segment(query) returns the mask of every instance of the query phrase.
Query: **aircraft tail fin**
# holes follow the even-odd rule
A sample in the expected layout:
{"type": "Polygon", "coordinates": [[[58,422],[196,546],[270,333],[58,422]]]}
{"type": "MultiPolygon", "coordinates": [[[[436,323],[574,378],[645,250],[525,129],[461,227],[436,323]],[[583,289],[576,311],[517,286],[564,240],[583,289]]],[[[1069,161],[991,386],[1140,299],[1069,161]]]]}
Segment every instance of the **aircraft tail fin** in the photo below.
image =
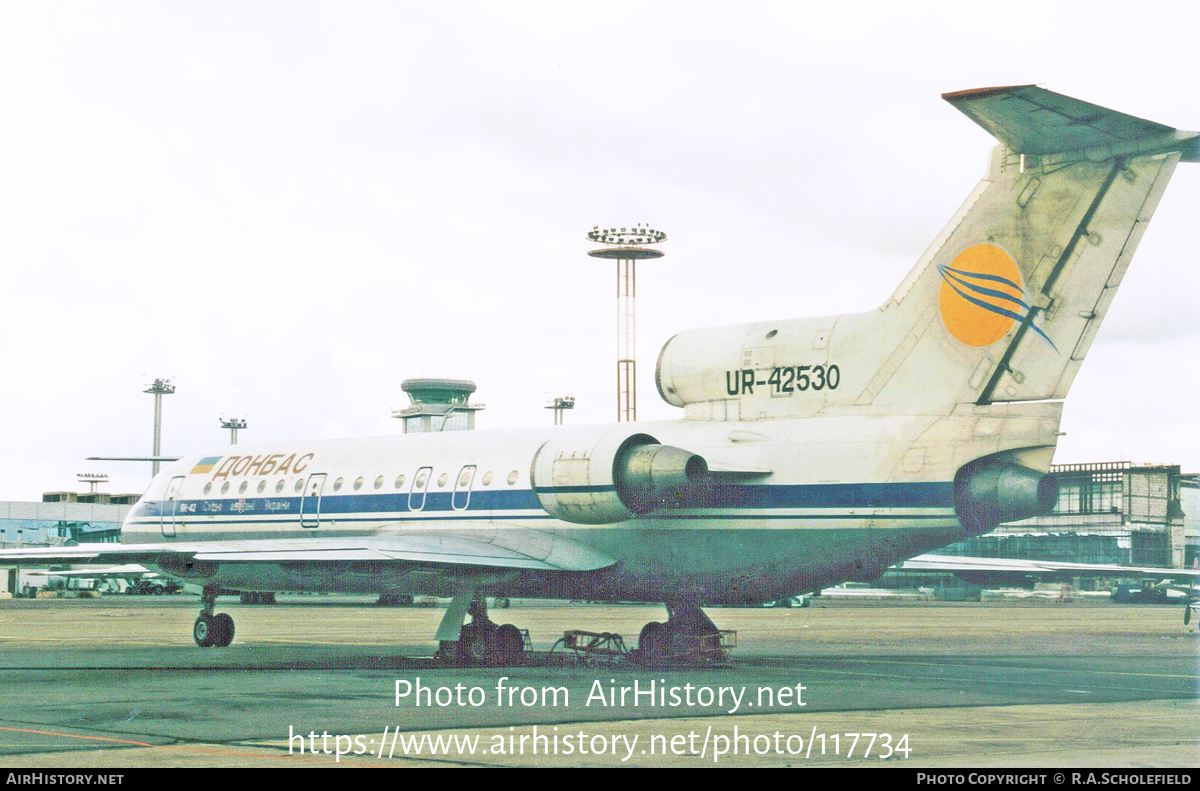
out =
{"type": "MultiPolygon", "coordinates": [[[[1178,161],[1200,161],[1200,135],[1119,113],[1031,85],[949,93],[945,99],[997,137],[986,175],[888,300],[876,311],[693,330],[677,335],[664,346],[655,375],[666,402],[686,408],[688,417],[723,421],[807,416],[845,407],[882,414],[948,414],[961,407],[1065,398],[1178,161]]],[[[921,162],[903,164],[909,177],[919,177],[921,162]]]]}
{"type": "Polygon", "coordinates": [[[1200,161],[1200,135],[1126,115],[1033,86],[1016,86],[949,93],[944,98],[1000,140],[983,181],[884,307],[902,339],[891,360],[881,366],[858,403],[929,403],[938,399],[975,404],[1064,398],[1095,336],[1177,162],[1200,161]]]}

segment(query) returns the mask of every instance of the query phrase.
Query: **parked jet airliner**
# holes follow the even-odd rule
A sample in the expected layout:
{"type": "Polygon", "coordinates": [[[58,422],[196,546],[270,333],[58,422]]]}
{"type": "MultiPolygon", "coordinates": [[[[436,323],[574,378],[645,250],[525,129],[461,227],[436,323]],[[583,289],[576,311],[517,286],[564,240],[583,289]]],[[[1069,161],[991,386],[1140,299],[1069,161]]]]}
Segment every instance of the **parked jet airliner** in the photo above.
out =
{"type": "Polygon", "coordinates": [[[1029,85],[949,93],[943,97],[998,139],[982,181],[886,303],[867,313],[761,322],[683,332],[665,343],[655,375],[661,397],[684,412],[681,420],[592,427],[466,432],[244,445],[191,455],[165,467],[122,525],[122,544],[3,551],[0,563],[135,562],[204,588],[193,637],[202,646],[230,644],[235,626],[228,614],[214,614],[214,598],[222,591],[336,591],[453,596],[436,635],[445,653],[512,661],[522,648],[516,627],[494,625],[478,602],[486,595],[665,602],[669,619],[643,627],[638,647],[651,657],[715,628],[700,606],[777,599],[851,580],[869,580],[904,558],[1050,510],[1057,492],[1049,471],[1064,401],[1178,161],[1200,161],[1200,137],[1029,85]]]}

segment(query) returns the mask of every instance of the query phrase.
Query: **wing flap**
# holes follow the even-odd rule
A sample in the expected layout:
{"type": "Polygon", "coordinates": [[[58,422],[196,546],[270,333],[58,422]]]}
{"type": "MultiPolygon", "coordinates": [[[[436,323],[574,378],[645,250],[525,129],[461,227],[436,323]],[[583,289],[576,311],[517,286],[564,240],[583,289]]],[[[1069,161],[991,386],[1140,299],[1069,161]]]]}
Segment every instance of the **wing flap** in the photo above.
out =
{"type": "Polygon", "coordinates": [[[102,579],[115,577],[148,576],[158,576],[143,566],[136,564],[126,564],[122,565],[93,568],[66,569],[62,570],[50,569],[37,569],[26,572],[33,576],[91,578],[102,579]]]}
{"type": "Polygon", "coordinates": [[[1200,570],[1154,567],[1138,567],[1109,564],[1092,564],[1035,560],[991,558],[925,554],[914,557],[896,565],[894,569],[907,571],[986,572],[1014,572],[1035,575],[1076,571],[1097,576],[1142,576],[1164,578],[1200,578],[1200,570]]]}
{"type": "Polygon", "coordinates": [[[28,547],[0,550],[0,567],[17,567],[33,565],[62,564],[79,564],[91,562],[112,563],[136,563],[151,562],[165,551],[158,545],[125,545],[110,543],[100,544],[80,544],[73,546],[58,546],[28,547]]]}
{"type": "Polygon", "coordinates": [[[180,557],[199,561],[225,563],[338,563],[367,561],[409,563],[438,566],[520,569],[552,571],[595,571],[615,564],[614,557],[574,541],[524,528],[508,531],[503,540],[496,539],[493,525],[476,536],[460,527],[452,534],[430,532],[379,534],[357,538],[318,538],[171,543],[138,545],[84,544],[71,547],[46,547],[0,550],[0,566],[99,563],[155,563],[169,559],[177,562],[180,557]]]}

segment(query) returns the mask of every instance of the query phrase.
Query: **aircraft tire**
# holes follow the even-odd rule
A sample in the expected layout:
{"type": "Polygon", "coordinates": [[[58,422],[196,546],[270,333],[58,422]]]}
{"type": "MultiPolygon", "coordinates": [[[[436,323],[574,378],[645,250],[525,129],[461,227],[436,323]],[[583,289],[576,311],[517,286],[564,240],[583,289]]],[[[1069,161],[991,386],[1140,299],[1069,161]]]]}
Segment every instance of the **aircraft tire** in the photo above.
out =
{"type": "Polygon", "coordinates": [[[494,632],[493,639],[497,663],[503,666],[513,665],[519,663],[524,651],[524,641],[519,629],[514,624],[503,624],[494,632]]]}
{"type": "Polygon", "coordinates": [[[467,663],[473,666],[487,665],[492,657],[494,641],[494,630],[476,627],[472,624],[462,630],[459,642],[460,650],[467,663]]]}
{"type": "Polygon", "coordinates": [[[212,616],[201,614],[194,623],[193,628],[193,637],[195,641],[201,648],[205,648],[213,646],[216,635],[216,627],[212,616]]]}
{"type": "Polygon", "coordinates": [[[440,641],[438,650],[435,655],[435,660],[440,667],[453,667],[459,665],[460,655],[460,644],[456,641],[440,641]]]}
{"type": "Polygon", "coordinates": [[[233,639],[235,631],[235,625],[231,616],[227,613],[219,613],[213,616],[213,623],[216,633],[214,637],[213,645],[220,647],[226,647],[230,645],[233,639]]]}
{"type": "Polygon", "coordinates": [[[662,652],[673,659],[683,659],[695,655],[699,640],[697,636],[687,634],[680,629],[669,630],[662,642],[663,644],[662,652]]]}
{"type": "Polygon", "coordinates": [[[663,654],[667,636],[666,624],[659,622],[650,622],[645,625],[639,634],[638,649],[646,658],[657,658],[663,654]]]}

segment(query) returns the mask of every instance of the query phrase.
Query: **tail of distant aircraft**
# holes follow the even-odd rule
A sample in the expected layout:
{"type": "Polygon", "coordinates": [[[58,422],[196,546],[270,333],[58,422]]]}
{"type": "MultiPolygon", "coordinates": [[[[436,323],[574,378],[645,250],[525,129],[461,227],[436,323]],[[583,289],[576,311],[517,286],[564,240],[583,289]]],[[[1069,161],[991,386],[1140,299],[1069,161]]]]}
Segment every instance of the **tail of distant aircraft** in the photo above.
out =
{"type": "Polygon", "coordinates": [[[660,391],[667,402],[687,408],[689,418],[736,420],[807,416],[850,405],[885,414],[947,414],[958,406],[1065,398],[1178,161],[1200,161],[1200,136],[1089,104],[1032,85],[949,93],[944,98],[999,139],[986,175],[889,300],[874,312],[683,332],[664,347],[656,374],[660,391]]]}

